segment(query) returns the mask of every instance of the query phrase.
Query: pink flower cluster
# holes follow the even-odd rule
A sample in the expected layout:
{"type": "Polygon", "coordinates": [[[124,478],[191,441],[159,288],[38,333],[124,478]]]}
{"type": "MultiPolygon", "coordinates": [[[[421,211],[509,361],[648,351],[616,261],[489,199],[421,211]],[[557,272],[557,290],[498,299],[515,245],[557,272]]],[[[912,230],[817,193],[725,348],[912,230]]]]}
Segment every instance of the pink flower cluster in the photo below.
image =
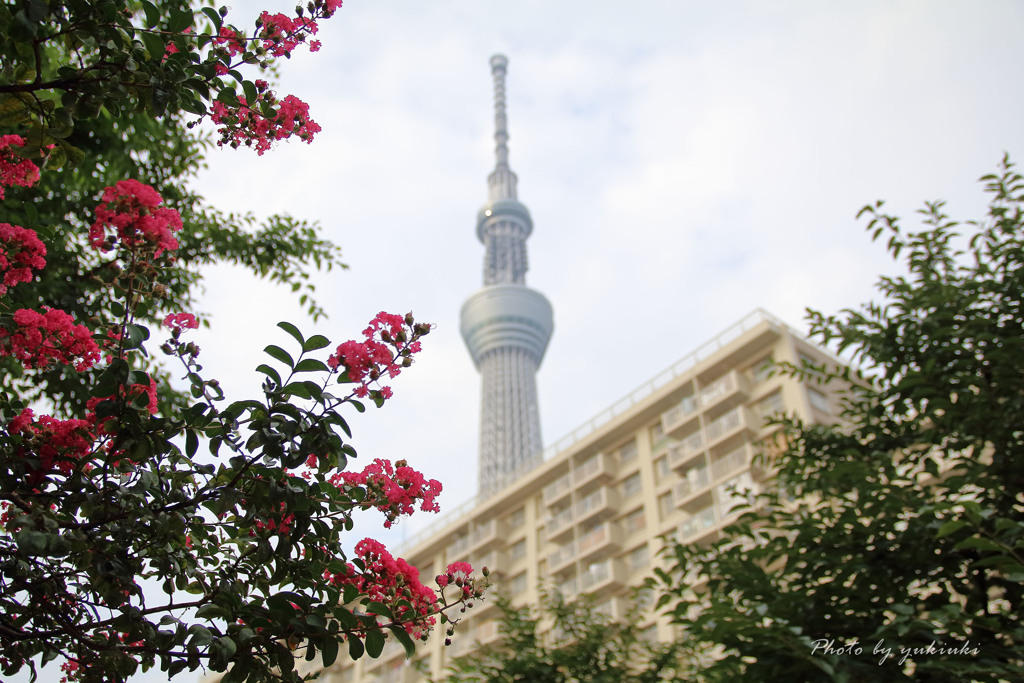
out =
{"type": "Polygon", "coordinates": [[[290,94],[279,101],[272,91],[267,90],[258,94],[256,102],[250,105],[243,96],[238,97],[239,104],[238,108],[229,108],[220,101],[213,102],[211,119],[222,126],[217,130],[221,137],[219,144],[228,144],[236,148],[243,145],[253,147],[260,156],[269,149],[274,141],[296,135],[309,144],[321,127],[309,117],[308,104],[290,94]]]}
{"type": "Polygon", "coordinates": [[[4,187],[17,186],[28,187],[36,183],[41,176],[38,168],[31,160],[18,158],[10,149],[15,146],[20,147],[26,143],[21,136],[10,134],[0,136],[0,199],[4,199],[4,187]]]}
{"type": "Polygon", "coordinates": [[[47,367],[52,361],[72,365],[80,372],[87,369],[100,360],[100,351],[90,332],[84,325],[74,324],[74,319],[63,310],[46,308],[44,314],[28,309],[20,309],[14,313],[13,320],[17,327],[12,333],[0,327],[0,356],[12,356],[21,361],[26,369],[47,367]]]}
{"type": "Polygon", "coordinates": [[[362,596],[388,606],[396,622],[401,622],[408,633],[417,638],[427,634],[436,622],[433,615],[437,610],[437,597],[433,591],[422,584],[419,579],[419,571],[401,558],[394,558],[379,541],[367,538],[355,545],[355,553],[366,569],[359,571],[349,562],[344,572],[335,575],[326,570],[324,579],[337,586],[354,585],[362,596]]]}
{"type": "Polygon", "coordinates": [[[43,475],[55,469],[66,474],[73,470],[76,462],[88,457],[93,450],[95,438],[91,421],[78,419],[60,420],[47,415],[40,416],[37,420],[31,409],[24,409],[18,416],[11,420],[7,430],[12,434],[22,433],[29,438],[29,446],[34,452],[40,463],[40,468],[35,479],[41,479],[43,475]]]}
{"type": "Polygon", "coordinates": [[[0,296],[4,295],[8,288],[22,282],[30,282],[32,278],[32,270],[42,269],[45,265],[46,248],[33,230],[0,222],[0,296]]]}
{"type": "MultiPolygon", "coordinates": [[[[377,381],[386,371],[390,378],[397,377],[406,361],[411,362],[411,355],[420,351],[421,345],[416,337],[409,343],[405,325],[411,325],[411,314],[404,317],[382,311],[374,318],[363,332],[365,340],[361,342],[353,340],[342,343],[328,359],[327,364],[333,369],[343,366],[348,375],[348,380],[360,384],[354,393],[359,397],[365,397],[369,392],[369,383],[377,381]],[[392,347],[398,352],[393,354],[392,347]]],[[[392,394],[390,387],[385,386],[380,389],[382,398],[390,398],[392,394]]],[[[414,338],[418,333],[414,330],[414,338]]]]}
{"type": "Polygon", "coordinates": [[[399,460],[393,465],[388,460],[376,459],[360,472],[340,472],[331,477],[330,482],[336,486],[345,485],[364,488],[366,495],[359,505],[364,509],[376,508],[386,515],[384,526],[389,529],[401,515],[409,515],[413,513],[418,502],[421,511],[440,512],[436,497],[441,493],[442,485],[436,480],[426,480],[422,474],[409,466],[404,460],[399,460]]]}
{"type": "Polygon", "coordinates": [[[461,589],[463,597],[470,597],[474,596],[476,589],[471,577],[473,570],[471,565],[466,562],[452,562],[446,569],[446,573],[438,575],[435,580],[438,585],[442,590],[451,585],[453,585],[461,589]]]}
{"type": "Polygon", "coordinates": [[[172,233],[182,228],[181,216],[176,210],[159,206],[163,200],[154,188],[134,180],[122,180],[104,190],[101,203],[96,210],[96,219],[90,228],[89,235],[92,246],[102,251],[109,251],[118,240],[130,249],[140,246],[153,247],[155,257],[159,257],[165,250],[177,250],[178,244],[172,233]],[[115,234],[107,235],[107,227],[114,228],[115,234]]]}
{"type": "MultiPolygon", "coordinates": [[[[291,51],[300,44],[305,42],[307,35],[317,34],[318,28],[317,24],[314,20],[304,17],[292,18],[280,13],[272,15],[268,12],[264,11],[259,18],[260,31],[258,35],[264,49],[275,57],[290,56],[291,51]]],[[[318,41],[313,41],[310,46],[311,51],[317,51],[320,45],[318,41]]]]}
{"type": "Polygon", "coordinates": [[[199,326],[199,322],[193,314],[185,312],[174,314],[168,314],[163,321],[164,325],[172,330],[177,331],[185,329],[197,329],[199,326]]]}

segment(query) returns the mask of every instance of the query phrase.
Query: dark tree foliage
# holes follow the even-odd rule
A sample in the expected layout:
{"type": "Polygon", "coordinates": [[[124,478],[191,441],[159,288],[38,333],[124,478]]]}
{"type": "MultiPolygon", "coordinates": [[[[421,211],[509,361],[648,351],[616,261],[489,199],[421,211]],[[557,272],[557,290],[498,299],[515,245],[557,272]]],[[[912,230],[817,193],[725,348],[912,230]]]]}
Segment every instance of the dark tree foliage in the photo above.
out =
{"type": "Polygon", "coordinates": [[[1005,159],[998,173],[981,178],[991,202],[985,219],[959,224],[944,214],[942,203],[929,203],[921,212],[924,227],[909,233],[877,203],[862,210],[874,239],[884,238],[893,258],[903,262],[907,274],[879,279],[881,300],[831,316],[810,312],[812,335],[848,358],[862,371],[827,372],[825,368],[782,367],[822,381],[844,381],[864,388],[848,392],[843,427],[784,422],[785,441],[774,459],[779,484],[725,532],[726,539],[707,549],[677,544],[669,550],[672,569],[659,573],[662,606],[715,658],[702,670],[700,680],[719,681],[1006,681],[1024,677],[1024,323],[1024,180],[1005,159]]]}
{"type": "Polygon", "coordinates": [[[662,681],[686,681],[689,664],[688,651],[684,643],[660,643],[647,641],[638,623],[640,610],[637,605],[619,622],[595,611],[592,600],[585,596],[567,603],[558,593],[545,595],[539,610],[529,606],[514,608],[506,597],[498,597],[496,603],[500,611],[500,638],[496,643],[483,646],[469,654],[455,659],[445,680],[449,683],[655,683],[662,681]]]}

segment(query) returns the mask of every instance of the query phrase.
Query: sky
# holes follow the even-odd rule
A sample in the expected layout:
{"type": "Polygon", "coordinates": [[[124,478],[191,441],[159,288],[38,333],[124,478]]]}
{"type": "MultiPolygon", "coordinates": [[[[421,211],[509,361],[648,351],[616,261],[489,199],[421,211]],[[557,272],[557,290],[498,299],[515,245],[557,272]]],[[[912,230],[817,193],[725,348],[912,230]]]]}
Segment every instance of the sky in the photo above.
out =
{"type": "MultiPolygon", "coordinates": [[[[299,95],[323,129],[312,144],[284,143],[260,158],[248,150],[216,150],[197,186],[217,207],[316,220],[342,249],[350,269],[316,278],[329,319],[315,324],[302,317],[291,294],[227,268],[211,270],[202,306],[213,326],[200,336],[207,365],[243,395],[256,393],[263,345],[289,341],[273,324],[284,319],[340,342],[355,337],[377,311],[407,312],[436,325],[415,365],[394,381],[395,397],[383,408],[353,418],[354,443],[362,459],[403,458],[445,486],[441,507],[452,509],[475,494],[480,382],[459,333],[459,307],[482,283],[483,247],[475,237],[475,214],[486,199],[486,177],[494,165],[491,54],[509,57],[507,87],[510,163],[534,222],[527,284],[546,295],[555,309],[555,330],[537,379],[544,443],[551,444],[759,306],[801,330],[807,306],[829,313],[870,300],[878,274],[898,272],[881,243],[873,243],[856,213],[879,198],[912,229],[923,201],[945,199],[951,216],[981,219],[986,202],[977,178],[994,170],[1005,152],[1018,159],[1024,151],[1024,82],[1010,70],[1024,61],[1024,4],[1017,2],[635,2],[514,2],[351,0],[320,29],[321,51],[296,55],[282,69],[277,92],[299,95]]],[[[396,527],[411,537],[431,519],[423,514],[396,527]]],[[[236,3],[231,17],[255,14],[263,5],[236,3]]]]}
{"type": "MultiPolygon", "coordinates": [[[[416,363],[393,382],[394,399],[350,420],[361,465],[377,457],[403,459],[444,485],[441,508],[453,510],[475,495],[480,381],[459,334],[459,306],[482,285],[483,247],[475,237],[475,215],[486,199],[486,175],[494,168],[491,54],[506,54],[510,165],[519,176],[519,198],[533,215],[527,284],[543,293],[554,306],[555,330],[537,379],[544,443],[553,443],[759,306],[802,331],[807,306],[830,314],[871,299],[878,274],[899,272],[880,243],[873,243],[856,213],[879,198],[910,227],[924,200],[947,200],[947,212],[959,219],[983,218],[986,201],[977,178],[995,170],[1004,153],[1024,159],[1024,81],[1013,66],[1024,64],[1024,4],[1018,1],[868,0],[860,2],[639,0],[625,4],[598,0],[434,0],[348,0],[336,16],[320,25],[321,51],[297,54],[283,66],[276,90],[305,99],[322,130],[313,143],[285,142],[261,157],[248,150],[214,150],[196,186],[215,207],[267,216],[278,212],[321,223],[324,235],[341,246],[350,270],[317,275],[318,296],[330,318],[314,323],[303,315],[294,295],[230,267],[209,268],[200,309],[212,327],[195,333],[205,365],[234,398],[258,396],[263,346],[290,342],[274,324],[283,319],[338,342],[357,337],[377,311],[407,312],[436,325],[416,363]]],[[[434,520],[423,512],[386,534],[371,517],[355,533],[406,544],[434,520]]],[[[245,27],[264,9],[291,14],[294,2],[235,0],[228,20],[245,27]]]]}

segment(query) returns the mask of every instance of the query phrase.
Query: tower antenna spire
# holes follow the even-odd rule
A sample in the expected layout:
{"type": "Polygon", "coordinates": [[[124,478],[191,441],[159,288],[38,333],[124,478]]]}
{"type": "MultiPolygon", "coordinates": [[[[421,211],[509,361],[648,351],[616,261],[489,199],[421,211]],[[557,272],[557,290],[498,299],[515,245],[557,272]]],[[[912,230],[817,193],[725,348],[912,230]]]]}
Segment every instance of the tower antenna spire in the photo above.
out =
{"type": "Polygon", "coordinates": [[[488,178],[490,200],[517,199],[517,177],[510,169],[508,161],[508,149],[507,142],[509,137],[507,124],[505,79],[507,72],[508,59],[504,55],[495,54],[490,61],[494,84],[495,130],[494,134],[496,162],[495,169],[488,178]]]}

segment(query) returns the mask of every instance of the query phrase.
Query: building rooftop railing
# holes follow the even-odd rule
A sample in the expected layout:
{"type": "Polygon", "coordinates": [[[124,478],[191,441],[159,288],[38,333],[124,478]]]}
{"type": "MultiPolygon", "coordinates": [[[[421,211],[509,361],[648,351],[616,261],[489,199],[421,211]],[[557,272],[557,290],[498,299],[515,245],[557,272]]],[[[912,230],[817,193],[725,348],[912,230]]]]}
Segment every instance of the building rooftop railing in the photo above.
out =
{"type": "MultiPolygon", "coordinates": [[[[544,462],[551,460],[617,417],[628,411],[659,389],[678,377],[686,373],[742,335],[764,322],[768,322],[798,337],[804,336],[781,320],[761,308],[757,308],[743,318],[665,369],[595,416],[545,448],[538,456],[521,464],[519,468],[506,476],[501,488],[511,485],[544,462]]],[[[399,552],[411,549],[416,543],[465,516],[489,498],[476,495],[432,520],[429,524],[416,532],[414,537],[399,543],[399,552]]]]}

